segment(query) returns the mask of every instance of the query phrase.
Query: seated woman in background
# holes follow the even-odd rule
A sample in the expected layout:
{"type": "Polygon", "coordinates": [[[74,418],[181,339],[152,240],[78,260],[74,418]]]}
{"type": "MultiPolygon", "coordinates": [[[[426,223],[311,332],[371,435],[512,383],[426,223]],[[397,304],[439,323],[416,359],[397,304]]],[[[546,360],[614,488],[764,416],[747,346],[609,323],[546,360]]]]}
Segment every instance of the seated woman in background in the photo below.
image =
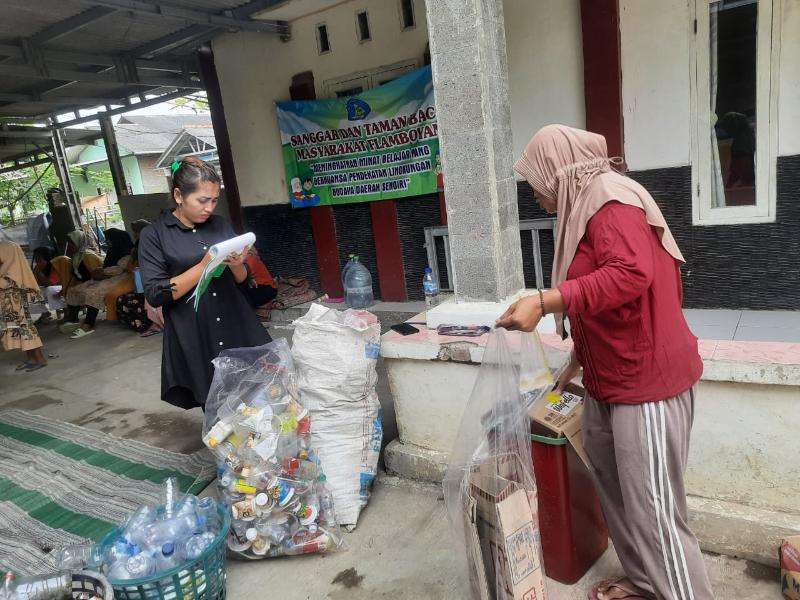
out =
{"type": "MultiPolygon", "coordinates": [[[[47,308],[51,311],[55,311],[58,319],[60,319],[66,304],[62,294],[62,283],[60,279],[58,271],[52,264],[53,257],[53,251],[48,247],[43,246],[35,249],[33,253],[33,273],[41,289],[47,308]]],[[[51,314],[48,312],[43,314],[37,322],[45,323],[51,321],[51,314]]]]}
{"type": "Polygon", "coordinates": [[[251,248],[245,259],[245,263],[248,273],[248,287],[242,288],[249,304],[259,313],[259,308],[272,301],[277,297],[277,284],[265,265],[261,260],[257,251],[255,248],[251,248]]]}
{"type": "Polygon", "coordinates": [[[104,303],[107,321],[114,321],[118,320],[117,302],[120,297],[135,291],[134,271],[137,265],[135,259],[135,245],[130,236],[125,230],[112,228],[104,230],[104,234],[108,247],[103,266],[105,271],[110,272],[111,268],[118,267],[122,268],[116,282],[104,295],[104,303]]]}
{"type": "Polygon", "coordinates": [[[39,285],[19,245],[11,242],[1,242],[0,247],[0,342],[4,351],[23,350],[26,355],[25,361],[16,367],[17,371],[35,371],[47,365],[43,352],[43,344],[31,317],[30,310],[31,304],[41,301],[39,285]]]}
{"type": "MultiPolygon", "coordinates": [[[[116,298],[116,312],[119,320],[122,324],[136,332],[143,337],[147,337],[160,333],[163,328],[163,320],[160,307],[156,310],[148,304],[142,291],[135,289],[116,298]]],[[[135,221],[131,225],[135,241],[134,247],[131,253],[131,264],[134,271],[138,268],[138,252],[139,238],[143,229],[151,223],[143,219],[135,221]]]]}
{"type": "MultiPolygon", "coordinates": [[[[81,282],[69,287],[66,297],[67,303],[67,322],[61,328],[62,333],[71,333],[71,339],[79,339],[93,332],[99,311],[105,307],[105,296],[119,284],[128,279],[132,280],[132,275],[127,269],[130,258],[130,251],[133,245],[127,233],[121,232],[124,236],[112,234],[106,258],[103,264],[94,268],[86,262],[90,254],[86,249],[87,237],[84,232],[77,230],[68,235],[73,251],[72,264],[73,275],[81,282]],[[86,314],[83,325],[78,323],[78,313],[82,306],[86,306],[86,314]]],[[[121,230],[108,230],[108,232],[121,230]]]]}

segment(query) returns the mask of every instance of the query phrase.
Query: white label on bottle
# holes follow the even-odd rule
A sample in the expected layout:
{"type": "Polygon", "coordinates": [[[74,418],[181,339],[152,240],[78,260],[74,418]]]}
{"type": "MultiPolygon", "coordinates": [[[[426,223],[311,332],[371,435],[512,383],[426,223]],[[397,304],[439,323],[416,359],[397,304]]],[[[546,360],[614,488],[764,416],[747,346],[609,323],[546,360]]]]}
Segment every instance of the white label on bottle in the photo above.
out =
{"type": "Polygon", "coordinates": [[[362,294],[367,294],[372,292],[372,288],[367,286],[362,287],[347,288],[347,295],[362,294]]]}

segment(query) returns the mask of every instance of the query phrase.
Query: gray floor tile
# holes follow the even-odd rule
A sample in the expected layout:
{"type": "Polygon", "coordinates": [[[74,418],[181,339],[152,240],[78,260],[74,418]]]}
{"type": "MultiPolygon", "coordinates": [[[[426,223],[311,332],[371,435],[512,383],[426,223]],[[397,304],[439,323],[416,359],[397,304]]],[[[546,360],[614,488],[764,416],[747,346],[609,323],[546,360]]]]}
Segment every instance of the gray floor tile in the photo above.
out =
{"type": "Polygon", "coordinates": [[[730,326],[735,327],[739,322],[742,311],[736,310],[718,309],[684,309],[684,313],[689,324],[700,326],[730,326]]]}
{"type": "Polygon", "coordinates": [[[715,340],[729,341],[733,339],[736,328],[734,324],[728,326],[722,325],[693,325],[690,323],[689,325],[692,332],[700,339],[715,340]]]}
{"type": "Polygon", "coordinates": [[[794,343],[800,343],[800,328],[778,327],[765,327],[761,326],[757,327],[739,326],[735,334],[734,341],[741,341],[781,342],[794,343]]]}
{"type": "Polygon", "coordinates": [[[783,328],[800,329],[800,311],[742,311],[740,326],[749,327],[783,328]]]}

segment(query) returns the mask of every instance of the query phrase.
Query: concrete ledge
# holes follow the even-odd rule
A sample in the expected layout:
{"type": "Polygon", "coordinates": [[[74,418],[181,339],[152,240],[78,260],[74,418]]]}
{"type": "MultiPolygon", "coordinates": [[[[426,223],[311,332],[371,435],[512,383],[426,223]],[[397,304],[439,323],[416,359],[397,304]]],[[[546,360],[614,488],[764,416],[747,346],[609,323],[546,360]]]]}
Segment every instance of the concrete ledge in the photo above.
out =
{"type": "Polygon", "coordinates": [[[384,460],[387,471],[407,478],[421,481],[437,483],[441,482],[444,477],[447,461],[447,455],[441,452],[427,449],[411,444],[404,444],[397,439],[388,444],[384,451],[384,460]]]}
{"type": "Polygon", "coordinates": [[[753,561],[774,567],[778,567],[778,548],[783,537],[800,534],[800,514],[792,514],[752,507],[740,504],[692,496],[687,496],[691,526],[698,539],[703,550],[753,561]]]}

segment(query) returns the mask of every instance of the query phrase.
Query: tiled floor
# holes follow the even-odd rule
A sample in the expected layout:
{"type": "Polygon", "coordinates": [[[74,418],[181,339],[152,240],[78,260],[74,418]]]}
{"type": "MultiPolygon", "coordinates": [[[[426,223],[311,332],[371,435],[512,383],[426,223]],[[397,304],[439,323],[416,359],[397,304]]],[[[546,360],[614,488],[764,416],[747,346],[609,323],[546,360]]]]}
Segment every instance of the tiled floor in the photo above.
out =
{"type": "Polygon", "coordinates": [[[701,339],[720,340],[800,343],[800,311],[742,311],[732,310],[686,309],[684,311],[688,323],[693,332],[701,339]]]}

